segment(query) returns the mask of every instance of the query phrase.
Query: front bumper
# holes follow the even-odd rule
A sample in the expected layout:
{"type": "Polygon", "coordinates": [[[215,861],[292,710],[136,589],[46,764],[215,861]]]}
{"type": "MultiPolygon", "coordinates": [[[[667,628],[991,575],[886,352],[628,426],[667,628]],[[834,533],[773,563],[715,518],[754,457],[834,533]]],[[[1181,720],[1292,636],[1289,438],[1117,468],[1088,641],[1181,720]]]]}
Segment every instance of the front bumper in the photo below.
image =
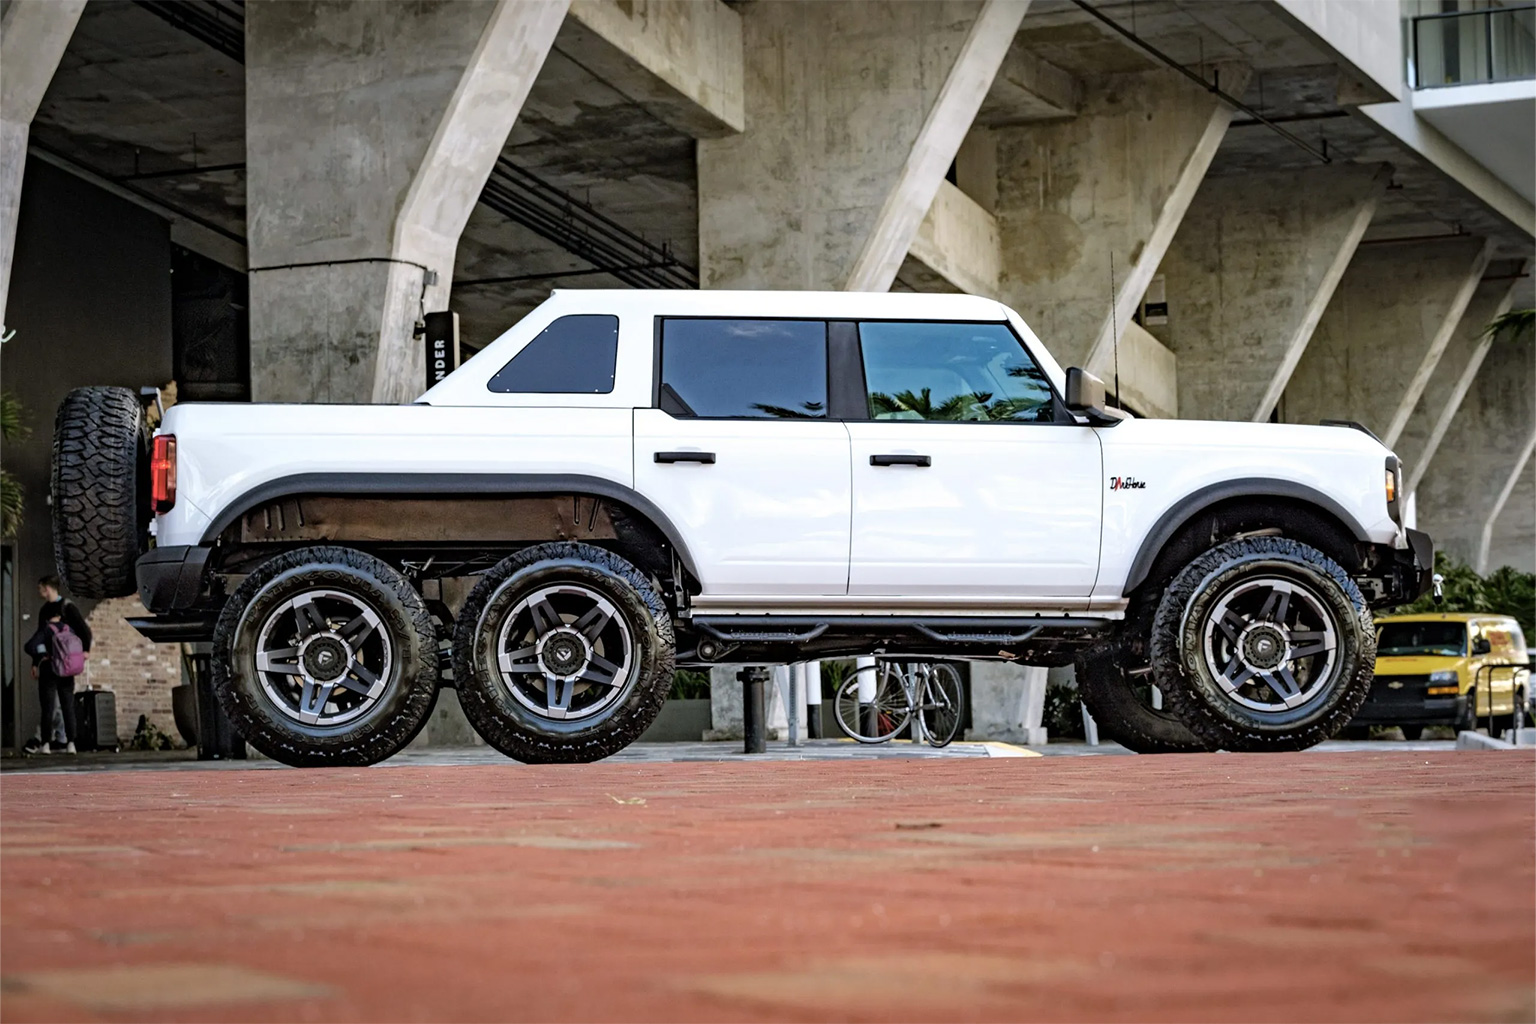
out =
{"type": "Polygon", "coordinates": [[[1352,720],[1353,724],[1387,726],[1409,724],[1458,726],[1466,721],[1468,702],[1467,696],[1463,694],[1455,697],[1427,698],[1415,703],[1386,703],[1369,700],[1361,707],[1352,720]]]}
{"type": "Polygon", "coordinates": [[[1375,546],[1373,555],[1367,561],[1369,567],[1363,576],[1357,578],[1372,608],[1394,607],[1412,602],[1432,590],[1434,575],[1434,544],[1429,534],[1409,528],[1406,532],[1408,544],[1405,548],[1375,546]]]}

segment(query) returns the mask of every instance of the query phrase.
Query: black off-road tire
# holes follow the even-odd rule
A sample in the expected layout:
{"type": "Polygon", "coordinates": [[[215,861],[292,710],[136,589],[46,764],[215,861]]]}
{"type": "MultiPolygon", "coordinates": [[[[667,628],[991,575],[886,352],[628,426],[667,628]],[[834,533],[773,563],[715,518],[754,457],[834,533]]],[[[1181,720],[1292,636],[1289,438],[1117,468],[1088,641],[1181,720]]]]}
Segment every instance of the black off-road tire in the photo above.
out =
{"type": "Polygon", "coordinates": [[[1076,661],[1076,681],[1081,698],[1093,717],[1102,738],[1110,739],[1137,753],[1148,754],[1205,752],[1209,749],[1166,706],[1162,710],[1151,708],[1135,691],[1125,663],[1129,655],[1120,644],[1094,648],[1076,661]]]}
{"type": "Polygon", "coordinates": [[[384,760],[403,749],[425,726],[436,699],[439,683],[436,628],[421,596],[399,572],[370,554],[339,546],[317,546],[285,552],[259,565],[240,585],[224,606],[215,628],[211,679],[220,704],[236,729],[257,750],[273,759],[295,767],[367,766],[384,760]],[[315,588],[337,591],[362,599],[375,610],[393,648],[392,666],[377,702],[360,717],[340,725],[308,725],[282,713],[261,684],[255,661],[255,645],[262,623],[288,599],[315,588]]]}
{"type": "Polygon", "coordinates": [[[669,610],[655,587],[643,573],[618,554],[587,544],[560,542],[533,546],[503,560],[482,578],[466,600],[457,621],[454,640],[454,673],[459,699],[468,720],[486,742],[508,756],[526,763],[588,763],[610,756],[636,740],[655,719],[671,687],[675,662],[675,638],[669,610]],[[616,696],[602,709],[587,717],[558,720],[535,713],[517,699],[501,676],[496,647],[502,626],[521,600],[542,587],[572,583],[604,596],[623,619],[632,640],[632,664],[616,696]]]}
{"type": "Polygon", "coordinates": [[[59,574],[70,592],[81,598],[104,599],[128,596],[136,592],[135,563],[148,546],[148,526],[150,522],[148,452],[150,434],[138,396],[123,387],[85,387],[70,391],[58,407],[53,438],[51,488],[54,555],[59,574]]]}
{"type": "Polygon", "coordinates": [[[1336,734],[1348,724],[1369,695],[1375,665],[1376,643],[1372,613],[1357,585],[1342,567],[1312,546],[1282,537],[1255,537],[1226,542],[1201,554],[1175,576],[1163,594],[1153,623],[1151,657],[1155,678],[1171,711],[1209,748],[1233,751],[1290,751],[1308,748],[1336,734]],[[1230,700],[1206,664],[1200,634],[1203,617],[1223,595],[1246,579],[1262,576],[1283,578],[1310,591],[1330,612],[1337,624],[1337,669],[1323,688],[1299,706],[1281,711],[1259,711],[1230,700]]]}

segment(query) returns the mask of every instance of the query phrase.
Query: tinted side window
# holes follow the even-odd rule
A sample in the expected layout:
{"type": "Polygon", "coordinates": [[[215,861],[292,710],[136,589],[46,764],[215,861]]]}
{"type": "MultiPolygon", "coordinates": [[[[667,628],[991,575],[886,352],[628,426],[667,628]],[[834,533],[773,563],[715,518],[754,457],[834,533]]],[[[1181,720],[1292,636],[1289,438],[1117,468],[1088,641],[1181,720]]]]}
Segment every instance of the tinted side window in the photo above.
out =
{"type": "Polygon", "coordinates": [[[879,420],[1000,421],[1052,422],[1055,414],[1051,388],[1045,375],[1010,329],[1002,323],[862,322],[859,327],[871,418],[879,420]]]}
{"type": "Polygon", "coordinates": [[[610,315],[568,315],[555,320],[492,377],[488,385],[490,391],[500,393],[606,394],[613,392],[618,340],[618,318],[610,315]]]}
{"type": "Polygon", "coordinates": [[[661,407],[674,415],[722,418],[827,418],[827,366],[826,323],[818,321],[692,319],[666,319],[662,326],[661,407]]]}

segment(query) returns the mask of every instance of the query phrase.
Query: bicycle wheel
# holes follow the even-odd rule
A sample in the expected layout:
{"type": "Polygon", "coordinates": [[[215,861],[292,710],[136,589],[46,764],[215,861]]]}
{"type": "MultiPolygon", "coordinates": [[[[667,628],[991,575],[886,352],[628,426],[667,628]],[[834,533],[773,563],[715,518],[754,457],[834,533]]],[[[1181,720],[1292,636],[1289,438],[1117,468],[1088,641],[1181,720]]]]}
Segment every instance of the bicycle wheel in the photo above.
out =
{"type": "Polygon", "coordinates": [[[888,665],[863,667],[848,677],[839,689],[835,702],[835,716],[839,727],[847,736],[861,743],[879,743],[888,741],[906,727],[911,717],[911,708],[899,671],[888,665]],[[859,701],[859,681],[867,678],[866,673],[874,674],[874,698],[867,706],[859,701]]]}
{"type": "Polygon", "coordinates": [[[947,746],[958,733],[963,715],[964,699],[959,673],[951,664],[938,663],[927,666],[922,674],[920,706],[921,719],[929,745],[935,748],[947,746]]]}

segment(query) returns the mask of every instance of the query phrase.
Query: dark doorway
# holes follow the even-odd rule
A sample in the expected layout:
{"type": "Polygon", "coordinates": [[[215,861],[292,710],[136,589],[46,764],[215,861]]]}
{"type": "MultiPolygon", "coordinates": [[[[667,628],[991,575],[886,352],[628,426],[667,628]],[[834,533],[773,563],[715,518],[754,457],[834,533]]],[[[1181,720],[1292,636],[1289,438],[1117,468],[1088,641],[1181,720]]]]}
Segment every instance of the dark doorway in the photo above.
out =
{"type": "Polygon", "coordinates": [[[184,248],[172,246],[172,331],[174,370],[179,401],[249,401],[250,388],[248,284],[246,274],[231,269],[184,248]]]}

